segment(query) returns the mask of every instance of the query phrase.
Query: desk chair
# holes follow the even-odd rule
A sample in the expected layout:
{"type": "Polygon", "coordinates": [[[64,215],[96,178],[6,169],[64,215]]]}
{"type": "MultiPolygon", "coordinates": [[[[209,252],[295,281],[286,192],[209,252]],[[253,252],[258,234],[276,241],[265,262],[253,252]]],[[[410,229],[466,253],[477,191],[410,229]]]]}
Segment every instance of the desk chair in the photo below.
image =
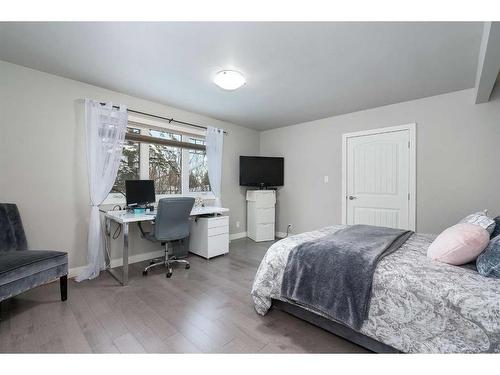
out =
{"type": "Polygon", "coordinates": [[[172,265],[175,263],[185,264],[185,268],[189,270],[190,266],[189,261],[180,258],[187,256],[189,250],[185,244],[185,240],[189,238],[190,230],[190,214],[196,199],[189,197],[174,197],[172,198],[164,198],[159,200],[157,208],[157,212],[153,231],[148,233],[143,233],[144,238],[154,242],[160,242],[162,246],[165,246],[165,256],[159,262],[153,262],[143,270],[143,275],[146,276],[149,269],[161,265],[165,265],[167,269],[166,276],[169,279],[172,275],[172,265]],[[172,248],[169,252],[168,245],[181,240],[183,244],[182,251],[178,251],[174,252],[172,248]]]}

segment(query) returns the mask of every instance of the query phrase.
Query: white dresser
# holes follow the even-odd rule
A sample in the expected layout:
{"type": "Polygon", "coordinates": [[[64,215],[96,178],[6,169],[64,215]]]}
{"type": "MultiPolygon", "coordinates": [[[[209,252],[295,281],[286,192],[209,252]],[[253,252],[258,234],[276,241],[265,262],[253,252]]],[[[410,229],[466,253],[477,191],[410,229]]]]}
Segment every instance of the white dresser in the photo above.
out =
{"type": "Polygon", "coordinates": [[[229,216],[217,216],[213,217],[199,217],[191,223],[189,246],[191,252],[207,259],[217,256],[225,254],[229,252],[229,216]]]}
{"type": "Polygon", "coordinates": [[[248,190],[246,194],[247,206],[247,236],[257,242],[275,240],[275,215],[276,193],[274,190],[248,190]]]}

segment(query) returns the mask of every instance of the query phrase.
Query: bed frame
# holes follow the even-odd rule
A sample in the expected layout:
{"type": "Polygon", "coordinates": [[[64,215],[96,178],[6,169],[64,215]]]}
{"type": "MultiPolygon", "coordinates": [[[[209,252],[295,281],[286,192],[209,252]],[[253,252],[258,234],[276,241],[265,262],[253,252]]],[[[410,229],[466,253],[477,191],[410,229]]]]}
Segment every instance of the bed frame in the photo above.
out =
{"type": "Polygon", "coordinates": [[[285,312],[306,321],[327,331],[343,338],[376,353],[401,353],[396,349],[371,338],[341,324],[305,309],[297,305],[274,299],[272,301],[272,307],[285,312]]]}

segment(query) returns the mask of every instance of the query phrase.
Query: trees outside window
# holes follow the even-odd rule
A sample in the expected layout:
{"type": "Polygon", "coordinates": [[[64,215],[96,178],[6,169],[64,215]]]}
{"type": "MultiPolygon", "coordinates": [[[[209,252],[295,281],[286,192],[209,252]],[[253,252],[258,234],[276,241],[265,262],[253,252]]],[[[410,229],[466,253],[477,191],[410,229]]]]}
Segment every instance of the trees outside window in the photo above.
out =
{"type": "MultiPolygon", "coordinates": [[[[126,141],[123,148],[122,156],[116,180],[111,192],[125,194],[125,180],[134,180],[139,179],[140,157],[140,147],[139,142],[126,141]]],[[[140,134],[140,129],[128,127],[126,132],[131,133],[140,134]]]]}
{"type": "MultiPolygon", "coordinates": [[[[148,179],[154,180],[156,193],[157,196],[178,195],[182,194],[189,195],[210,194],[211,190],[208,175],[206,152],[202,150],[190,150],[177,147],[167,146],[131,141],[126,141],[117,177],[113,189],[108,198],[110,202],[124,201],[122,196],[125,192],[125,180],[148,179]]],[[[135,127],[128,127],[126,132],[146,135],[159,138],[205,145],[205,140],[200,137],[184,135],[168,130],[163,130],[135,127]]]]}
{"type": "MultiPolygon", "coordinates": [[[[206,152],[202,150],[189,150],[189,192],[207,192],[211,191],[208,173],[207,161],[206,152]]],[[[194,138],[189,138],[189,142],[197,144],[205,145],[205,140],[194,138]]]]}
{"type": "MultiPolygon", "coordinates": [[[[151,144],[149,146],[149,178],[155,182],[156,193],[160,195],[182,194],[182,152],[181,148],[151,144]]],[[[167,132],[162,132],[154,130],[150,130],[150,136],[171,140],[181,141],[181,135],[167,132]]]]}

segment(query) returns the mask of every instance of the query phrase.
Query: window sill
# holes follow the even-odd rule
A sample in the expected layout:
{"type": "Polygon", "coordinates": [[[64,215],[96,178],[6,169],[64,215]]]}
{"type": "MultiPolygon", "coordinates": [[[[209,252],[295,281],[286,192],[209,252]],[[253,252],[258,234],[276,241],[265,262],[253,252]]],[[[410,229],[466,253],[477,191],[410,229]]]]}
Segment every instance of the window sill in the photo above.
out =
{"type": "MultiPolygon", "coordinates": [[[[195,198],[200,197],[204,200],[215,200],[215,195],[211,192],[190,192],[183,194],[156,194],[156,204],[159,199],[163,198],[174,197],[191,197],[195,198]]],[[[103,205],[119,205],[123,206],[126,204],[126,200],[124,196],[120,194],[116,194],[112,193],[113,194],[109,194],[102,204],[103,205]]]]}

